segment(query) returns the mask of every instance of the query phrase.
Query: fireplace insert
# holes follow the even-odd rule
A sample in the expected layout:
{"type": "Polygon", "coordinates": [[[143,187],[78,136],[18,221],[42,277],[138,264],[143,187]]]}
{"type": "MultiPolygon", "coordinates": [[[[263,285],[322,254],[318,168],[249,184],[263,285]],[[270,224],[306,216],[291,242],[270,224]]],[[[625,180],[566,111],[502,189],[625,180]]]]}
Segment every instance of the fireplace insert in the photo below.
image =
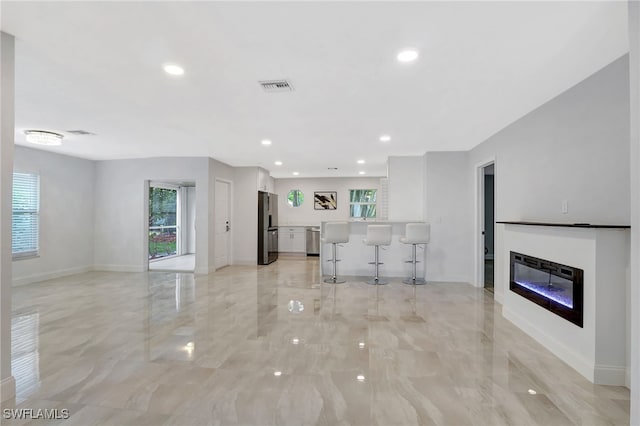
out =
{"type": "Polygon", "coordinates": [[[524,297],[546,309],[566,319],[579,327],[583,327],[583,270],[565,265],[523,254],[510,251],[510,290],[524,297]]]}

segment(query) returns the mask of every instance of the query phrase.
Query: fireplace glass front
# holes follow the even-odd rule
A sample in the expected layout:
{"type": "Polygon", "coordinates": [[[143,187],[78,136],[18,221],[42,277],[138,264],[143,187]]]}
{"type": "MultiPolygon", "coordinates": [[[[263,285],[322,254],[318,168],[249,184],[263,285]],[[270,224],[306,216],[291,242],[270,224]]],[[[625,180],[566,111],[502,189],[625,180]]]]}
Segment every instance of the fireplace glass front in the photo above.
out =
{"type": "Polygon", "coordinates": [[[583,270],[511,251],[511,265],[510,272],[511,278],[510,289],[522,296],[581,327],[583,320],[582,306],[583,290],[583,270]]]}

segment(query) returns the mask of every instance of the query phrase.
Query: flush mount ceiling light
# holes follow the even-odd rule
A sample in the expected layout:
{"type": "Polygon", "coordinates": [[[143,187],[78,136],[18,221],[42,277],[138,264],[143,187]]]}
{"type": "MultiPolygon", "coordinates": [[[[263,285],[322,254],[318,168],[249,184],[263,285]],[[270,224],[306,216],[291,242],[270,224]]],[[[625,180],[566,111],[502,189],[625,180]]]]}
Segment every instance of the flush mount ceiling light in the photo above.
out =
{"type": "Polygon", "coordinates": [[[357,164],[365,164],[365,160],[359,159],[361,160],[357,160],[357,164]]]}
{"type": "Polygon", "coordinates": [[[292,173],[294,176],[298,176],[299,174],[299,172],[294,172],[292,173]]]}
{"type": "Polygon", "coordinates": [[[267,139],[265,139],[261,141],[261,144],[265,146],[268,146],[272,144],[272,141],[267,139]]]}
{"type": "Polygon", "coordinates": [[[388,135],[384,134],[386,135],[381,135],[379,139],[382,142],[389,142],[391,139],[390,135],[388,135]]]}
{"type": "Polygon", "coordinates": [[[412,48],[408,48],[401,50],[397,55],[397,60],[400,62],[407,63],[415,61],[418,58],[419,54],[417,50],[412,48]]]}
{"type": "Polygon", "coordinates": [[[166,64],[162,66],[164,70],[167,74],[175,76],[180,76],[184,74],[184,70],[181,66],[174,64],[166,64]]]}
{"type": "Polygon", "coordinates": [[[273,163],[277,166],[280,166],[284,163],[281,161],[276,161],[273,163]]]}
{"type": "Polygon", "coordinates": [[[53,132],[37,130],[28,130],[23,133],[25,133],[27,142],[35,144],[51,146],[58,146],[62,144],[63,135],[53,132]]]}
{"type": "Polygon", "coordinates": [[[366,172],[364,171],[359,171],[359,174],[362,175],[366,174],[366,172]]]}

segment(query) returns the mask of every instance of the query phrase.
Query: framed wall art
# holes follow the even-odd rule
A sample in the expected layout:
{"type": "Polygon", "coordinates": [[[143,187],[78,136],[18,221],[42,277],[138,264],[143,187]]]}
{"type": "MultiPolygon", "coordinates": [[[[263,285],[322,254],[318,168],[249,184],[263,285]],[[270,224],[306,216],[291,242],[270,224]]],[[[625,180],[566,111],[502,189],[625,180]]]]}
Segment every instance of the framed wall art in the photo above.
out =
{"type": "Polygon", "coordinates": [[[337,210],[337,192],[333,191],[324,191],[322,192],[314,192],[314,210],[337,210]]]}

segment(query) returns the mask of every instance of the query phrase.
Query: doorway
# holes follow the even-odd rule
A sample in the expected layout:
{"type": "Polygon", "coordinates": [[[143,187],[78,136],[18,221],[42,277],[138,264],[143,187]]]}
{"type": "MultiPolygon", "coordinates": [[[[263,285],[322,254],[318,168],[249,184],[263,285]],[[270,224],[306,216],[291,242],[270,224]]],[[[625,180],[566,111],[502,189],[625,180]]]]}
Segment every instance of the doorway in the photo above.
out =
{"type": "Polygon", "coordinates": [[[156,271],[182,271],[193,272],[195,268],[195,184],[191,182],[174,182],[170,181],[158,182],[149,183],[148,212],[148,269],[156,271]]]}
{"type": "Polygon", "coordinates": [[[483,226],[484,253],[483,257],[484,279],[484,288],[492,293],[494,292],[494,277],[495,217],[495,165],[492,163],[482,168],[483,180],[483,195],[482,200],[484,221],[483,226]]]}
{"type": "Polygon", "coordinates": [[[230,261],[231,224],[230,220],[231,214],[231,182],[223,180],[216,179],[215,184],[215,269],[219,269],[229,265],[230,261]]]}

